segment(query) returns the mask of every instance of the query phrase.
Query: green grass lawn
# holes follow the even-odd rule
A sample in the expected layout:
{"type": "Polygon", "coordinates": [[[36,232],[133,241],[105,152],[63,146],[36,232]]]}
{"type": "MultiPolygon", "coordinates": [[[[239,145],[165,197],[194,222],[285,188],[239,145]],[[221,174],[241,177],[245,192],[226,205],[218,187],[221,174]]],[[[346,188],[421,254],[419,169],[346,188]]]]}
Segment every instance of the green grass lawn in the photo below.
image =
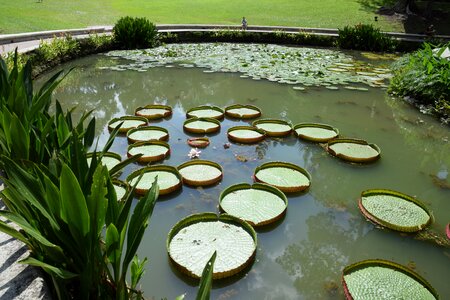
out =
{"type": "Polygon", "coordinates": [[[320,1],[302,0],[242,0],[238,1],[233,0],[121,0],[44,0],[40,3],[35,0],[20,0],[10,1],[0,0],[0,34],[56,29],[77,28],[96,25],[113,25],[118,18],[125,15],[145,17],[157,24],[179,24],[183,23],[212,24],[233,24],[238,25],[243,15],[247,18],[249,25],[271,25],[334,28],[341,28],[346,25],[352,25],[360,23],[371,23],[387,31],[402,31],[403,27],[399,22],[391,22],[383,17],[379,17],[379,22],[374,21],[374,12],[362,6],[360,0],[324,0],[320,1]]]}

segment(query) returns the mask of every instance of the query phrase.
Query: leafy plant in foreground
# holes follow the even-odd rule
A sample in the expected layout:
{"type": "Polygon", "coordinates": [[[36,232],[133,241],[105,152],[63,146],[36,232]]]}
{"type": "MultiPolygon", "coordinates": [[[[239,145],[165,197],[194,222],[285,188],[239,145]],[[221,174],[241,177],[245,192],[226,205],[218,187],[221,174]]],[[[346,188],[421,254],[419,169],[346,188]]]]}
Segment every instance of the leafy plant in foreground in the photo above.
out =
{"type": "Polygon", "coordinates": [[[127,16],[119,19],[116,23],[113,29],[113,35],[115,42],[125,49],[146,48],[155,46],[157,41],[157,30],[155,25],[145,18],[135,18],[127,16]]]}

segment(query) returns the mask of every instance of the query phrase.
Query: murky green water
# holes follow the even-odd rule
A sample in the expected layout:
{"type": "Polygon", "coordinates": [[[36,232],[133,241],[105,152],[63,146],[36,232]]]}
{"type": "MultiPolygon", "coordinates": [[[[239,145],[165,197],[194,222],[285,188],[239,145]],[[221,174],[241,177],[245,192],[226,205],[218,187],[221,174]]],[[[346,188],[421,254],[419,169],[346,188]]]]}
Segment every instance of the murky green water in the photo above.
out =
{"type": "MultiPolygon", "coordinates": [[[[378,145],[382,151],[382,157],[378,162],[368,165],[354,165],[343,162],[329,155],[318,145],[297,140],[294,136],[281,139],[269,139],[257,145],[243,145],[233,144],[227,150],[222,145],[228,142],[226,132],[229,127],[248,123],[224,119],[220,133],[210,136],[211,145],[202,151],[200,157],[220,163],[224,169],[224,178],[220,184],[211,188],[197,189],[184,186],[182,192],[162,199],[157,203],[149,226],[139,251],[140,256],[149,258],[146,273],[141,283],[148,299],[173,298],[186,292],[187,299],[195,299],[197,283],[181,275],[170,266],[165,246],[167,234],[175,223],[189,214],[207,211],[218,212],[218,198],[221,191],[230,185],[242,182],[252,182],[251,176],[255,168],[262,163],[279,160],[297,164],[309,171],[312,177],[311,189],[304,195],[290,196],[286,217],[273,228],[258,232],[258,245],[256,261],[245,275],[213,284],[212,299],[343,299],[340,279],[341,272],[345,265],[364,259],[380,258],[394,261],[405,265],[409,263],[435,287],[443,299],[450,297],[450,251],[394,232],[377,229],[363,218],[357,207],[357,199],[362,190],[373,188],[388,188],[416,196],[430,207],[436,219],[431,229],[443,233],[445,224],[450,221],[450,130],[430,117],[422,115],[406,104],[390,99],[383,90],[369,87],[369,92],[343,90],[333,91],[322,88],[309,87],[306,91],[295,91],[291,85],[241,78],[235,73],[205,73],[199,68],[164,67],[152,68],[143,73],[132,70],[118,71],[104,70],[97,67],[117,62],[113,58],[100,55],[81,59],[62,67],[78,66],[65,80],[55,95],[67,109],[77,105],[80,111],[94,109],[101,145],[107,138],[106,124],[111,118],[133,113],[137,107],[153,103],[172,105],[174,114],[171,118],[155,124],[169,130],[172,155],[163,163],[176,166],[187,160],[190,148],[186,143],[187,136],[182,129],[186,110],[198,105],[213,104],[222,107],[236,103],[248,103],[260,107],[264,117],[291,120],[293,124],[304,122],[322,122],[338,127],[342,136],[361,138],[378,145]],[[448,188],[439,187],[435,182],[446,183],[448,188]],[[246,162],[238,160],[236,156],[247,158],[246,162]]],[[[119,136],[111,149],[126,158],[127,139],[119,136]]],[[[133,165],[123,172],[122,178],[141,166],[133,165]]]]}

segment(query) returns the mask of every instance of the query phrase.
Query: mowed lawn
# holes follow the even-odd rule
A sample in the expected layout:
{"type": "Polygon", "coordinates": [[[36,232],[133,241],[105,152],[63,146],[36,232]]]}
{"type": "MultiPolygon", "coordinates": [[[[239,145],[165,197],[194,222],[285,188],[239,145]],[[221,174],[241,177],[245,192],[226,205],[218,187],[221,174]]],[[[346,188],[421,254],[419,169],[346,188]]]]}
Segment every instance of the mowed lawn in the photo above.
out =
{"type": "Polygon", "coordinates": [[[402,31],[402,24],[379,17],[378,23],[374,21],[375,13],[362,6],[360,0],[323,0],[319,1],[303,0],[210,0],[88,0],[44,0],[40,2],[33,0],[0,0],[0,34],[56,29],[78,28],[97,25],[113,25],[117,19],[124,15],[145,17],[157,24],[239,24],[243,15],[247,18],[249,25],[270,25],[333,28],[341,28],[347,25],[354,25],[359,23],[374,24],[386,31],[402,31]]]}

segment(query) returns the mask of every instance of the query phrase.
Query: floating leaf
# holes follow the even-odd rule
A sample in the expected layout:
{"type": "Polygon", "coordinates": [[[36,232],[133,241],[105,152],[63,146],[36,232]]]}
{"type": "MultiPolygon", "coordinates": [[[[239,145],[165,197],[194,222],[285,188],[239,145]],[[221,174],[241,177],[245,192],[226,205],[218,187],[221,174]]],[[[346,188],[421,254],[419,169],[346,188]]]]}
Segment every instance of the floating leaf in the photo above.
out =
{"type": "Polygon", "coordinates": [[[163,118],[168,117],[172,115],[172,109],[170,106],[164,105],[149,105],[142,107],[138,107],[135,111],[135,115],[137,116],[141,116],[146,118],[149,120],[154,120],[163,118]]]}
{"type": "Polygon", "coordinates": [[[125,133],[130,130],[138,127],[147,125],[147,119],[143,117],[133,116],[123,116],[119,118],[114,118],[110,121],[108,123],[108,129],[111,131],[115,128],[121,123],[123,122],[124,123],[120,126],[119,133],[125,133]]]}
{"type": "Polygon", "coordinates": [[[167,141],[169,138],[169,134],[167,130],[167,129],[161,127],[155,126],[143,126],[145,127],[140,127],[132,129],[127,132],[127,137],[129,142],[132,143],[147,141],[156,140],[167,141]]]}
{"type": "Polygon", "coordinates": [[[245,183],[241,183],[229,187],[222,192],[219,198],[219,204],[221,209],[227,213],[242,219],[254,226],[260,226],[269,224],[278,220],[285,214],[288,202],[286,196],[278,189],[269,185],[256,183],[252,185],[245,183]]]}
{"type": "Polygon", "coordinates": [[[223,119],[224,115],[224,111],[220,108],[216,106],[198,106],[187,111],[186,114],[188,118],[194,117],[201,118],[212,118],[220,120],[223,119]]]}
{"type": "Polygon", "coordinates": [[[309,188],[310,184],[310,176],[308,172],[302,168],[294,164],[289,163],[285,162],[268,162],[256,168],[254,173],[254,177],[255,181],[265,183],[276,187],[282,191],[288,193],[300,192],[305,190],[309,188]]]}
{"type": "Polygon", "coordinates": [[[193,133],[212,133],[216,132],[220,130],[220,122],[217,120],[213,118],[198,118],[194,117],[189,119],[188,119],[184,122],[183,129],[188,132],[193,133]]]}
{"type": "Polygon", "coordinates": [[[359,207],[364,216],[374,223],[391,229],[403,232],[413,232],[420,231],[431,223],[432,219],[431,214],[424,204],[415,198],[399,192],[389,190],[377,189],[363,191],[359,200],[359,207]]]}
{"type": "Polygon", "coordinates": [[[261,110],[257,107],[252,105],[248,105],[234,104],[236,105],[232,105],[225,108],[225,114],[229,117],[234,118],[245,119],[249,119],[256,118],[261,116],[261,110]]]}
{"type": "Polygon", "coordinates": [[[223,174],[222,167],[218,164],[211,161],[203,160],[192,160],[184,163],[178,166],[178,170],[183,178],[183,183],[194,186],[206,186],[214,184],[218,182],[222,179],[223,174]]]}
{"type": "Polygon", "coordinates": [[[302,139],[314,142],[326,142],[339,136],[339,130],[329,125],[316,123],[301,123],[294,126],[294,131],[297,136],[302,139]]]}
{"type": "Polygon", "coordinates": [[[260,119],[260,120],[253,121],[252,126],[256,127],[256,128],[264,130],[268,136],[275,137],[279,137],[286,136],[290,134],[292,130],[292,127],[290,123],[286,121],[282,120],[274,119],[260,119]]]}
{"type": "Polygon", "coordinates": [[[262,130],[255,127],[249,126],[236,126],[230,128],[227,133],[228,138],[232,141],[242,143],[256,143],[262,141],[265,137],[265,132],[262,130]]]}
{"type": "Polygon", "coordinates": [[[178,171],[175,167],[163,165],[155,165],[147,167],[138,170],[132,173],[127,177],[127,181],[130,186],[134,186],[142,172],[143,174],[142,178],[137,185],[135,190],[137,194],[144,195],[150,188],[156,177],[158,178],[159,195],[165,195],[174,192],[178,190],[182,187],[182,178],[178,171]]]}
{"type": "MultiPolygon", "coordinates": [[[[102,164],[103,164],[108,168],[106,169],[110,170],[115,166],[121,162],[121,157],[119,154],[111,152],[107,152],[103,154],[102,160],[102,164]]],[[[88,153],[87,156],[87,162],[89,166],[91,163],[93,153],[88,153]]],[[[101,155],[99,154],[101,153],[97,153],[97,156],[101,155]]]]}
{"type": "Polygon", "coordinates": [[[361,163],[366,163],[375,161],[379,159],[381,151],[376,144],[369,144],[365,141],[356,139],[335,139],[330,141],[329,141],[327,146],[328,152],[337,157],[347,161],[361,163]]]}
{"type": "Polygon", "coordinates": [[[170,153],[170,145],[163,141],[147,141],[145,142],[139,142],[129,145],[127,152],[128,157],[130,157],[138,154],[142,154],[142,156],[138,158],[138,162],[145,163],[150,162],[154,162],[162,160],[166,158],[170,153]]]}
{"type": "Polygon", "coordinates": [[[194,278],[200,278],[204,267],[211,256],[216,250],[217,256],[213,270],[213,279],[228,277],[238,273],[252,263],[255,257],[257,241],[256,234],[252,227],[247,223],[233,216],[225,214],[218,216],[213,213],[203,213],[201,214],[191,215],[177,223],[171,230],[168,235],[167,244],[167,249],[170,259],[180,271],[194,278]]]}
{"type": "Polygon", "coordinates": [[[199,148],[204,148],[208,146],[210,144],[209,139],[210,138],[204,137],[200,137],[196,138],[189,138],[187,141],[188,145],[192,147],[199,148]]]}
{"type": "Polygon", "coordinates": [[[433,288],[426,280],[416,273],[403,266],[390,261],[380,260],[366,260],[351,265],[344,268],[342,279],[345,294],[347,299],[353,299],[357,300],[362,299],[415,299],[419,300],[432,299],[440,299],[437,293],[433,288]]]}

